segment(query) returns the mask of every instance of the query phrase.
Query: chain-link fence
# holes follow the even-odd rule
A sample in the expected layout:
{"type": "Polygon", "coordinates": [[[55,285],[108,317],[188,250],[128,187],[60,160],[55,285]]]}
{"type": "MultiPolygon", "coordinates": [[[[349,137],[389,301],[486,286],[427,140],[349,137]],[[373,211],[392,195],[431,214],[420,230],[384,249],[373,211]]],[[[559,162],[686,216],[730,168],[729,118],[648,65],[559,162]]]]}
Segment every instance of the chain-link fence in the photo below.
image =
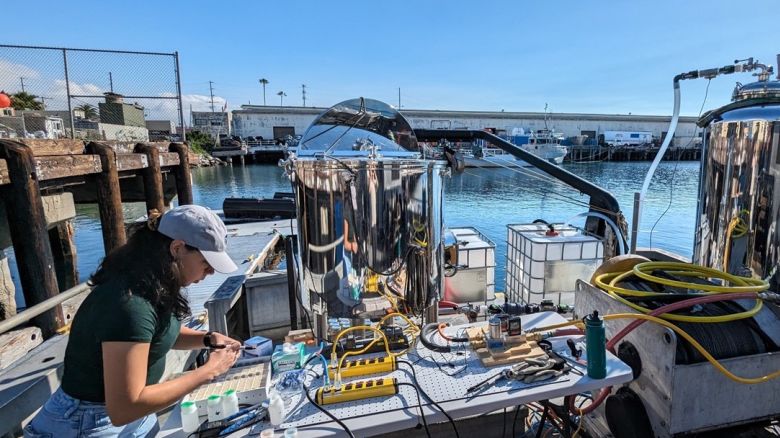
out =
{"type": "Polygon", "coordinates": [[[12,108],[0,109],[0,137],[75,138],[130,141],[179,140],[184,136],[184,123],[180,83],[178,53],[159,53],[0,45],[0,90],[11,96],[12,108]]]}

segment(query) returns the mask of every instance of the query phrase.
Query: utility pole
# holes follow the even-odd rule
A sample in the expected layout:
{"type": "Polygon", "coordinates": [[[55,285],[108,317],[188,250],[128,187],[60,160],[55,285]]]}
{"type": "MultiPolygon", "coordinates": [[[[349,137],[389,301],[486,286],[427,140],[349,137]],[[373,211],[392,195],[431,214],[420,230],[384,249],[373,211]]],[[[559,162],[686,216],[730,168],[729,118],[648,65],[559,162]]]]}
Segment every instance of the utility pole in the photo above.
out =
{"type": "Polygon", "coordinates": [[[45,103],[46,99],[51,99],[50,97],[38,96],[39,99],[41,99],[42,105],[42,110],[45,111],[46,109],[46,105],[45,103]]]}
{"type": "Polygon", "coordinates": [[[302,89],[302,93],[303,107],[306,107],[306,85],[304,84],[301,85],[302,89]]]}
{"type": "Polygon", "coordinates": [[[25,90],[24,77],[20,77],[21,86],[21,90],[24,94],[25,90]]]}
{"type": "Polygon", "coordinates": [[[211,111],[213,114],[214,110],[214,104],[213,85],[213,81],[209,81],[210,93],[211,111]]]}
{"type": "Polygon", "coordinates": [[[108,72],[109,76],[110,88],[110,92],[114,93],[113,85],[112,72],[108,72]]]}
{"type": "Polygon", "coordinates": [[[259,83],[262,84],[263,90],[263,105],[266,106],[266,86],[269,82],[270,81],[264,78],[260,78],[262,79],[259,79],[259,83]]]}
{"type": "Polygon", "coordinates": [[[399,86],[398,91],[398,108],[400,112],[401,106],[401,89],[399,86]]]}

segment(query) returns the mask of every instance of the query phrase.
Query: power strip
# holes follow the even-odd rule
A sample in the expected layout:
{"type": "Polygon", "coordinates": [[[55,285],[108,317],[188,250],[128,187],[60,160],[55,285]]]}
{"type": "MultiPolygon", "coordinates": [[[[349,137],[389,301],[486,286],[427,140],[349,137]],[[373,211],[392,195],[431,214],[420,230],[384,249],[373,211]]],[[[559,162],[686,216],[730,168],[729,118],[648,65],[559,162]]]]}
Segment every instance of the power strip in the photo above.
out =
{"type": "Polygon", "coordinates": [[[368,380],[352,382],[345,384],[340,388],[331,387],[326,389],[322,387],[317,389],[315,399],[319,405],[326,405],[370,398],[394,395],[398,393],[398,383],[396,378],[381,378],[368,380]]]}
{"type": "MultiPolygon", "coordinates": [[[[384,356],[376,358],[353,360],[346,361],[340,370],[342,378],[354,377],[380,373],[388,373],[397,370],[397,364],[394,356],[384,356]]],[[[331,380],[335,379],[335,370],[329,366],[328,373],[331,380]]]]}

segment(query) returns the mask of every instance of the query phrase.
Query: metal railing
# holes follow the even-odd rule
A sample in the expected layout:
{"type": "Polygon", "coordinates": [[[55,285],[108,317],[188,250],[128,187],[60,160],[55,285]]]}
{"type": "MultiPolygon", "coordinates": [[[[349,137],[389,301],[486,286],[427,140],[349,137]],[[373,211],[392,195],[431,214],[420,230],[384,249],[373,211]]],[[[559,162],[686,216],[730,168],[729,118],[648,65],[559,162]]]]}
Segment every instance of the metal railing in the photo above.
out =
{"type": "Polygon", "coordinates": [[[91,287],[85,282],[73,287],[55,296],[24,310],[16,315],[6,319],[0,322],[0,334],[7,332],[54,308],[62,303],[83,293],[91,291],[91,287]]]}

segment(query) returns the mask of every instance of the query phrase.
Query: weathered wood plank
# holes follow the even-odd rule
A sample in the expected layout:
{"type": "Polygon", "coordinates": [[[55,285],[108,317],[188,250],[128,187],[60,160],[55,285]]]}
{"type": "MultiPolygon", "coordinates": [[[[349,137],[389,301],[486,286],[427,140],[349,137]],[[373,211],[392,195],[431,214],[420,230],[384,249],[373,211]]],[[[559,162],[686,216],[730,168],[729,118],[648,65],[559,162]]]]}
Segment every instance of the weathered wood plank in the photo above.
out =
{"type": "Polygon", "coordinates": [[[122,245],[126,242],[126,231],[125,231],[118,171],[118,165],[117,155],[111,147],[103,143],[93,142],[87,146],[89,152],[97,154],[100,158],[103,170],[96,177],[96,188],[105,254],[122,245]]]}
{"type": "Polygon", "coordinates": [[[145,168],[148,166],[148,160],[147,156],[143,154],[129,153],[116,153],[117,161],[117,170],[120,172],[124,171],[137,170],[145,168]]]}
{"type": "MultiPolygon", "coordinates": [[[[136,145],[139,143],[137,142],[115,141],[107,141],[103,142],[111,146],[115,150],[117,154],[133,153],[136,145]]],[[[146,144],[156,147],[160,152],[168,152],[170,143],[168,142],[146,142],[146,144]]]]}
{"type": "Polygon", "coordinates": [[[0,335],[0,369],[5,368],[18,359],[25,356],[31,350],[43,342],[43,337],[39,328],[35,327],[29,327],[16,330],[0,335]]]}
{"type": "Polygon", "coordinates": [[[180,163],[180,158],[178,153],[174,152],[166,152],[160,152],[160,166],[163,167],[178,166],[180,163]]]}
{"type": "Polygon", "coordinates": [[[54,156],[40,157],[35,160],[38,180],[48,180],[67,177],[89,174],[98,173],[102,170],[99,156],[95,155],[64,155],[60,156],[54,156]]]}
{"type": "Polygon", "coordinates": [[[170,150],[178,155],[179,159],[179,165],[173,168],[173,172],[175,177],[177,189],[178,201],[179,205],[193,204],[192,187],[192,180],[189,165],[189,149],[187,145],[182,143],[171,143],[170,150]]]}
{"type": "Polygon", "coordinates": [[[71,139],[60,139],[56,140],[46,139],[15,139],[18,141],[30,147],[35,157],[58,155],[69,155],[84,154],[85,144],[83,140],[71,139]]]}
{"type": "MultiPolygon", "coordinates": [[[[56,278],[51,268],[54,264],[53,257],[48,239],[47,227],[33,153],[29,147],[16,141],[0,140],[0,157],[7,161],[11,182],[4,196],[4,201],[14,208],[8,208],[6,212],[13,245],[18,265],[19,275],[27,306],[32,306],[57,295],[59,291],[56,278]]],[[[58,307],[33,319],[34,323],[41,328],[44,337],[52,336],[63,323],[62,309],[58,307]]]]}
{"type": "Polygon", "coordinates": [[[146,143],[138,143],[135,148],[135,152],[145,154],[148,159],[148,167],[143,169],[142,173],[147,211],[156,210],[161,213],[165,211],[164,197],[160,162],[161,154],[159,150],[153,145],[146,143]]]}
{"type": "Polygon", "coordinates": [[[0,159],[0,185],[2,185],[10,183],[10,181],[6,160],[2,159],[0,159]]]}
{"type": "Polygon", "coordinates": [[[79,277],[77,263],[77,252],[74,240],[75,231],[71,220],[59,223],[49,231],[49,238],[55,264],[55,270],[60,291],[64,291],[77,285],[79,277]]]}

